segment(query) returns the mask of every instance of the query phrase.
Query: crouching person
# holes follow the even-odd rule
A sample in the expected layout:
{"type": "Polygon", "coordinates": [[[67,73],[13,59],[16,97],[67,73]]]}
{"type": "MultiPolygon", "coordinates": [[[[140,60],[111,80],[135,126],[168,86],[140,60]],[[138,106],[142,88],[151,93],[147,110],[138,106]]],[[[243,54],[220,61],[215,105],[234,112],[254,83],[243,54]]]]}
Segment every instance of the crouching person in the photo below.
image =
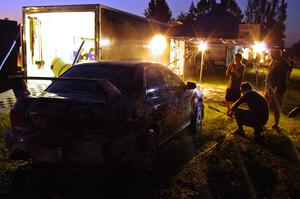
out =
{"type": "Polygon", "coordinates": [[[236,121],[238,126],[238,130],[234,134],[244,135],[243,125],[252,127],[254,130],[255,137],[256,139],[260,138],[261,134],[263,130],[263,126],[267,123],[269,115],[269,113],[268,104],[266,100],[262,95],[257,92],[253,90],[251,84],[247,82],[243,83],[242,83],[240,88],[241,90],[242,95],[234,104],[232,108],[233,113],[235,116],[236,121]],[[239,108],[241,104],[245,104],[249,107],[246,109],[239,108]]]}

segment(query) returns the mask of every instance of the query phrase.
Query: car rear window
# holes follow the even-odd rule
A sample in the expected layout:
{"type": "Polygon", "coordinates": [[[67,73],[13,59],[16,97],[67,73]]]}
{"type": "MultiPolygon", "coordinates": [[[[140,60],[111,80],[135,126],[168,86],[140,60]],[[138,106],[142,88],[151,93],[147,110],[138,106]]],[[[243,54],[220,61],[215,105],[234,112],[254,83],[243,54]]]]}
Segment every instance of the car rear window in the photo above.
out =
{"type": "MultiPolygon", "coordinates": [[[[108,80],[115,86],[123,93],[130,93],[132,90],[132,81],[134,72],[134,68],[121,65],[120,66],[116,65],[99,65],[97,66],[89,64],[82,64],[72,68],[62,75],[62,77],[86,78],[91,79],[104,79],[108,80]]],[[[46,91],[52,93],[76,93],[97,94],[102,91],[97,85],[97,83],[93,81],[84,81],[70,80],[66,81],[62,80],[63,81],[56,81],[50,85],[46,91]]]]}

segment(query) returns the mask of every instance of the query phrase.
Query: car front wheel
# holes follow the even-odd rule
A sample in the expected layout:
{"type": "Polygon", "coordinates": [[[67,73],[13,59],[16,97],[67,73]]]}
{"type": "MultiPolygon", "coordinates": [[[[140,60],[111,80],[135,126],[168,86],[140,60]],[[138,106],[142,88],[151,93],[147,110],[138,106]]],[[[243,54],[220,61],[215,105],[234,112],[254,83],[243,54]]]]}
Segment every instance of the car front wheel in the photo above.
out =
{"type": "Polygon", "coordinates": [[[195,105],[191,114],[191,122],[190,129],[191,127],[191,132],[194,134],[200,133],[202,129],[202,122],[204,114],[203,106],[201,105],[195,105]]]}

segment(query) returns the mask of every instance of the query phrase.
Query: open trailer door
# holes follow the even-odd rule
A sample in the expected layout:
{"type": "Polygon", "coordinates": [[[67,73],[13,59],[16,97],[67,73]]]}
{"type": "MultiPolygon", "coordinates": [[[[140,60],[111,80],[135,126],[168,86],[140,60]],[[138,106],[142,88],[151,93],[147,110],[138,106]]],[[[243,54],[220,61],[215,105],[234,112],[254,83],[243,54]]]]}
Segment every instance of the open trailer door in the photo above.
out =
{"type": "Polygon", "coordinates": [[[56,6],[34,7],[27,7],[23,8],[23,32],[23,64],[26,70],[26,75],[34,77],[53,77],[60,73],[54,66],[57,63],[71,65],[82,42],[85,41],[84,45],[80,53],[78,62],[95,59],[95,54],[96,44],[95,39],[97,36],[96,26],[97,22],[97,5],[82,5],[80,6],[56,6]]]}
{"type": "Polygon", "coordinates": [[[18,71],[17,61],[20,44],[19,35],[19,29],[16,21],[4,20],[0,20],[0,93],[4,92],[12,88],[12,82],[9,80],[8,76],[13,75],[17,75],[18,71]]]}

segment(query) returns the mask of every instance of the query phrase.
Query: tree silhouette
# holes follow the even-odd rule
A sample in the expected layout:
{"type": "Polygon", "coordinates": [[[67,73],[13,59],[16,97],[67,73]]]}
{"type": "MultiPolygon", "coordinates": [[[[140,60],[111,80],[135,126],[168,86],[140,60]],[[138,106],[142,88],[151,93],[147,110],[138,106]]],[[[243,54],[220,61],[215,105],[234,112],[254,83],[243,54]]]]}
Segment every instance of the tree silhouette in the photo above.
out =
{"type": "Polygon", "coordinates": [[[182,12],[178,15],[177,20],[182,22],[183,23],[189,22],[197,19],[198,14],[198,10],[195,6],[194,2],[192,0],[190,7],[189,6],[189,11],[186,13],[182,12]]]}
{"type": "Polygon", "coordinates": [[[295,55],[300,56],[300,39],[299,41],[293,44],[289,50],[291,53],[291,54],[295,55]]]}
{"type": "Polygon", "coordinates": [[[265,41],[271,46],[275,46],[284,47],[285,29],[285,22],[287,18],[287,4],[285,0],[248,0],[248,2],[245,13],[245,23],[252,23],[261,24],[262,30],[262,36],[265,41]]]}
{"type": "Polygon", "coordinates": [[[150,1],[148,4],[148,8],[145,9],[144,14],[146,18],[159,21],[165,23],[170,21],[172,16],[172,13],[166,1],[164,0],[150,0],[150,1]]]}
{"type": "Polygon", "coordinates": [[[235,0],[221,0],[221,4],[226,10],[230,12],[241,22],[242,22],[243,18],[243,13],[239,6],[235,0]]]}
{"type": "Polygon", "coordinates": [[[187,15],[188,20],[196,20],[198,15],[198,10],[195,6],[193,1],[192,0],[190,7],[189,6],[189,11],[187,15]]]}
{"type": "Polygon", "coordinates": [[[184,23],[188,22],[187,15],[187,13],[181,12],[180,13],[177,17],[176,20],[181,22],[184,23]]]}
{"type": "Polygon", "coordinates": [[[199,17],[205,14],[211,10],[216,4],[216,0],[200,0],[197,4],[198,14],[197,16],[199,17]]]}
{"type": "Polygon", "coordinates": [[[189,8],[189,11],[186,13],[181,12],[179,16],[178,14],[177,20],[182,22],[184,23],[189,22],[195,20],[196,20],[201,16],[205,14],[211,10],[216,4],[216,0],[200,0],[195,6],[195,4],[192,0],[191,4],[189,8]]]}
{"type": "Polygon", "coordinates": [[[279,9],[279,14],[277,22],[272,30],[271,38],[272,38],[271,42],[274,45],[278,46],[282,48],[285,46],[285,40],[284,40],[286,36],[285,33],[286,28],[285,23],[285,22],[287,18],[287,4],[285,0],[282,0],[279,9]]]}
{"type": "MultiPolygon", "coordinates": [[[[217,5],[216,0],[199,0],[195,7],[195,5],[193,1],[192,1],[188,12],[186,13],[181,12],[179,16],[178,15],[177,20],[181,21],[184,23],[189,21],[198,19],[198,18],[207,13],[213,8],[217,5]]],[[[221,0],[221,5],[228,11],[234,14],[239,20],[240,21],[242,21],[243,17],[243,15],[242,11],[238,5],[235,0],[221,0]]]]}

